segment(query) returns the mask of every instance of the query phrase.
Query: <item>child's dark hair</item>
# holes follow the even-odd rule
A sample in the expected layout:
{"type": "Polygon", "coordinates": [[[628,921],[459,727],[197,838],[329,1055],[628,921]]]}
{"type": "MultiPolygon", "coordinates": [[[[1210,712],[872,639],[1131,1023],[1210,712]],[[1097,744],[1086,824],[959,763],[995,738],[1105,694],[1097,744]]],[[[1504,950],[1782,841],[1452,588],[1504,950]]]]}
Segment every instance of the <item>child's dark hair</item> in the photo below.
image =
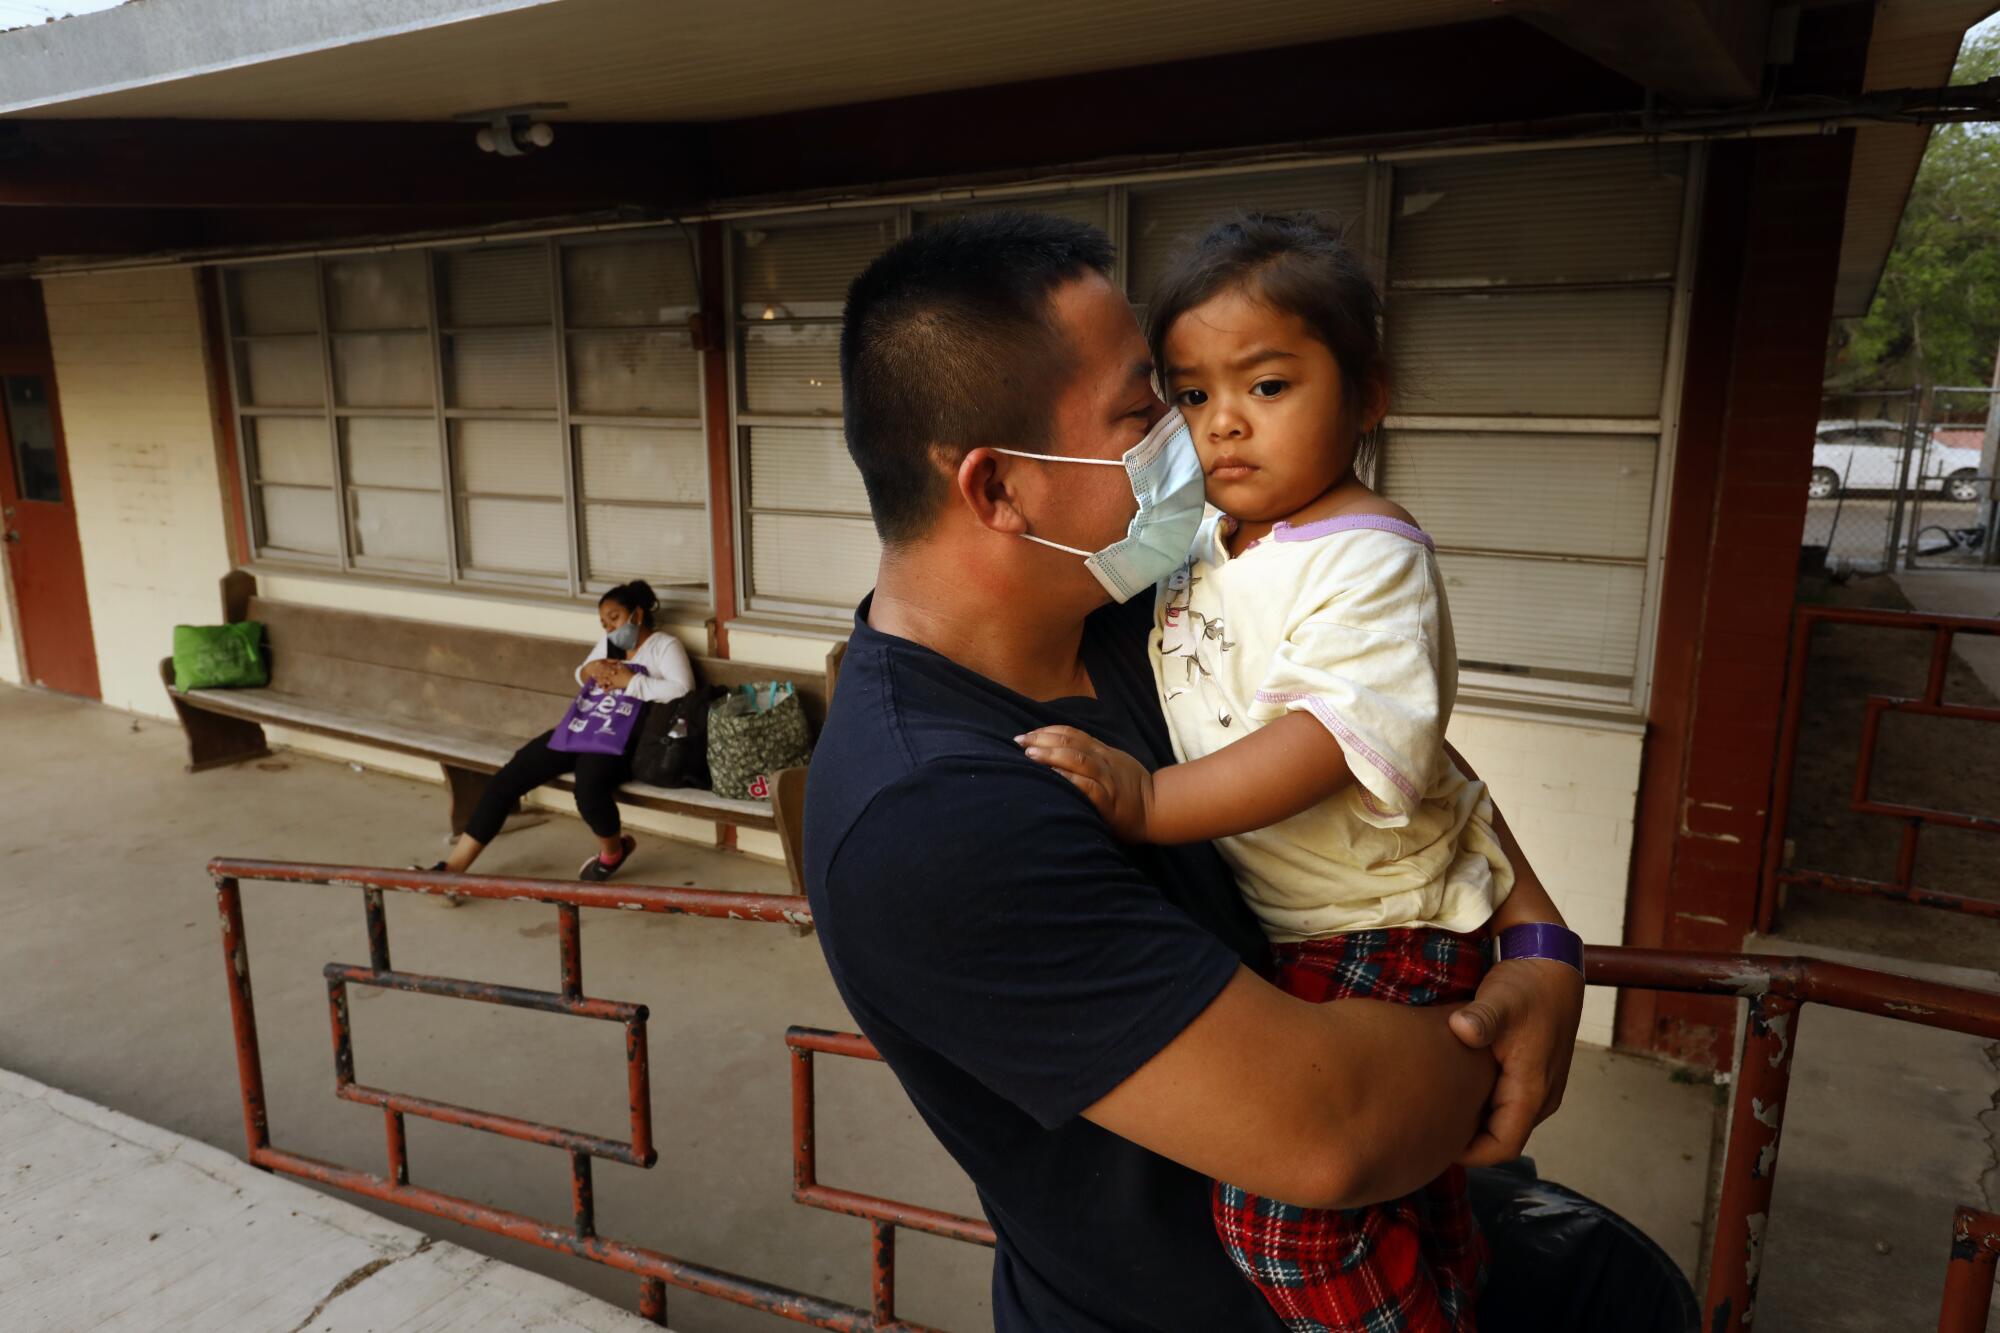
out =
{"type": "Polygon", "coordinates": [[[648,583],[642,580],[634,580],[610,589],[601,596],[599,606],[607,602],[614,602],[626,610],[629,615],[636,616],[642,626],[649,628],[654,626],[654,612],[658,605],[658,598],[648,583]]]}
{"type": "Polygon", "coordinates": [[[1371,392],[1388,390],[1392,370],[1381,340],[1382,299],[1362,260],[1338,230],[1313,213],[1242,212],[1218,223],[1175,255],[1149,304],[1147,334],[1165,388],[1165,338],[1183,315],[1228,290],[1240,288],[1273,309],[1297,316],[1333,355],[1341,371],[1343,398],[1351,414],[1364,410],[1371,392]]]}

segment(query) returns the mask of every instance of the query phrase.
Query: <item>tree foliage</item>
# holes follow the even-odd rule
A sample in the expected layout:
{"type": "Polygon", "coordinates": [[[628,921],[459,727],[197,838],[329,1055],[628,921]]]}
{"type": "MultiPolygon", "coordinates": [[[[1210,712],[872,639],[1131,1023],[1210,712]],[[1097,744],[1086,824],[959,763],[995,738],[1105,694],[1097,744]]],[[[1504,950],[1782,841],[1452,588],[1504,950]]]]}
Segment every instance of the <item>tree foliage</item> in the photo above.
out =
{"type": "MultiPolygon", "coordinates": [[[[1836,321],[1829,341],[1827,383],[1849,389],[1900,388],[1916,383],[1982,385],[1992,379],[1996,346],[2000,344],[2000,125],[1950,124],[1934,127],[1870,310],[1863,318],[1836,321]]],[[[2000,75],[2000,24],[1970,35],[1953,70],[1953,84],[1974,83],[2000,75]]]]}

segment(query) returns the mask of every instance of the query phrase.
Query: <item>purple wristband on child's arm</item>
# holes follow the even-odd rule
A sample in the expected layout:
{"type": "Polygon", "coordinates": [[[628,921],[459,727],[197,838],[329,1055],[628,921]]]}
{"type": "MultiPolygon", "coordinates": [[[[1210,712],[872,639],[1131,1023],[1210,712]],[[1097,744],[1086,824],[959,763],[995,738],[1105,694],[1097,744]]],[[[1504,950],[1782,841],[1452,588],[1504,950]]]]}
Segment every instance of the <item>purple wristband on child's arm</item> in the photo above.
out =
{"type": "Polygon", "coordinates": [[[1496,961],[1536,958],[1547,959],[1564,963],[1581,973],[1583,969],[1583,946],[1580,936],[1564,927],[1549,923],[1530,923],[1509,927],[1498,934],[1496,945],[1496,961]]]}

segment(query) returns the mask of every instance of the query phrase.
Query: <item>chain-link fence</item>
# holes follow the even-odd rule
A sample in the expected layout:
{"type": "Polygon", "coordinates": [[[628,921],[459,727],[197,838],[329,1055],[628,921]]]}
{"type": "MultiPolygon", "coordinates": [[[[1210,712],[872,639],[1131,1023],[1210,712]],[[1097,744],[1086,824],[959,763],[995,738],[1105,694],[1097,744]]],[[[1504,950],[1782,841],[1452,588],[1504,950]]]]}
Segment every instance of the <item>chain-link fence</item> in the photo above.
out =
{"type": "Polygon", "coordinates": [[[1989,416],[1995,407],[1995,389],[1937,386],[1895,391],[1826,393],[1816,430],[1803,541],[1803,564],[1837,572],[1994,563],[2000,554],[1992,513],[1996,490],[1988,442],[1989,416]]]}
{"type": "Polygon", "coordinates": [[[1992,447],[1996,408],[2000,408],[2000,392],[1990,387],[1937,386],[1928,392],[1919,433],[1925,447],[1911,496],[1903,548],[1906,567],[1945,567],[2000,563],[2000,533],[1995,532],[1994,505],[1996,494],[1992,447]]]}

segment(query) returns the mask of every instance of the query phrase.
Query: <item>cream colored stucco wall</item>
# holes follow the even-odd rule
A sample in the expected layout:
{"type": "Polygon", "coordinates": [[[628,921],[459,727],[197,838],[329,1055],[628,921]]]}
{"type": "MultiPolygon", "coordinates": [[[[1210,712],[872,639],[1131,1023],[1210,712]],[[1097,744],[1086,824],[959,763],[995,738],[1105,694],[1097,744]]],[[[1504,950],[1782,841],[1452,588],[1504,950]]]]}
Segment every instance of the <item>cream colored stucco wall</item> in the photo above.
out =
{"type": "Polygon", "coordinates": [[[140,272],[52,277],[43,284],[103,700],[112,706],[158,716],[172,716],[157,665],[169,653],[175,623],[213,623],[220,618],[218,580],[230,567],[199,298],[194,269],[183,267],[140,272]]]}
{"type": "Polygon", "coordinates": [[[11,574],[4,559],[0,559],[0,682],[19,685],[23,680],[22,650],[14,628],[15,620],[11,574]]]}
{"type": "MultiPolygon", "coordinates": [[[[1614,729],[1461,707],[1450,726],[1450,739],[1489,786],[1525,854],[1567,921],[1590,944],[1622,944],[1643,736],[1639,727],[1614,729]]],[[[1611,1044],[1616,993],[1602,987],[1587,990],[1580,1039],[1597,1045],[1611,1044]]]]}

